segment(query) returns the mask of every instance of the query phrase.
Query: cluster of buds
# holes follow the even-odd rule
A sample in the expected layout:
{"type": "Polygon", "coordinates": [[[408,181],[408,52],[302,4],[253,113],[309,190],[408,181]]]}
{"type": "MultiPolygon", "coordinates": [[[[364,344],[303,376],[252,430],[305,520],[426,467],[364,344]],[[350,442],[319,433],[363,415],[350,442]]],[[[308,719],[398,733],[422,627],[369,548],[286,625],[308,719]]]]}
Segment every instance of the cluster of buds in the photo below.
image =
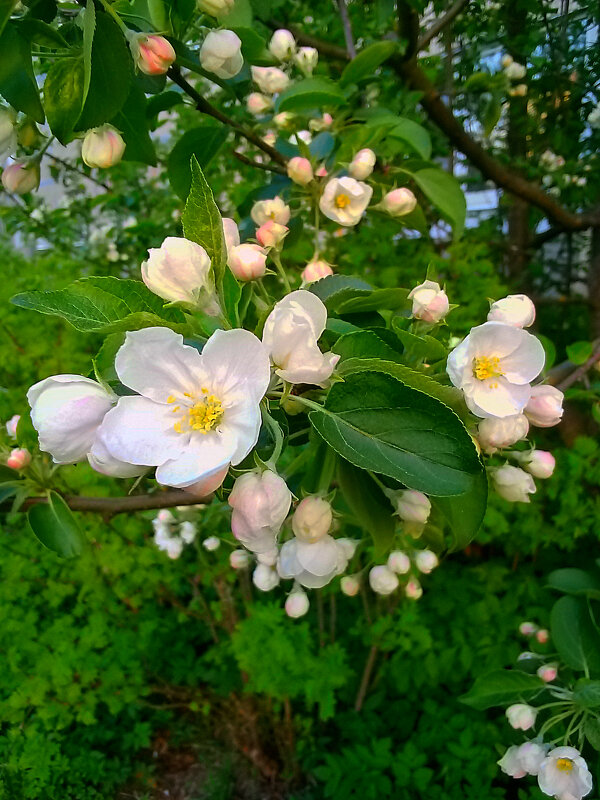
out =
{"type": "Polygon", "coordinates": [[[154,533],[154,541],[159,550],[166,552],[170,559],[175,559],[179,558],[185,546],[193,543],[197,534],[196,524],[188,520],[178,521],[176,517],[167,509],[161,509],[152,522],[154,533]]]}
{"type": "Polygon", "coordinates": [[[438,566],[439,562],[435,553],[429,549],[415,550],[410,556],[405,551],[397,550],[391,552],[385,565],[378,565],[372,568],[369,573],[369,584],[374,592],[381,595],[389,595],[398,589],[400,585],[400,580],[398,576],[408,576],[402,588],[407,598],[417,600],[422,596],[423,590],[418,576],[410,573],[415,571],[422,574],[429,574],[438,566]]]}

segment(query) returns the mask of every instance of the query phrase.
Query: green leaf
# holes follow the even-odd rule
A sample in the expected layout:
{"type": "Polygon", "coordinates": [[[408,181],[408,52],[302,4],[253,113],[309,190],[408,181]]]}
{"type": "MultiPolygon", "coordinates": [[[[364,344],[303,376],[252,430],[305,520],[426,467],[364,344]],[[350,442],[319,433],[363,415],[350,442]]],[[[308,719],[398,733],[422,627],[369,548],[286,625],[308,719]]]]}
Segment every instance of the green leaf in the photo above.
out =
{"type": "Polygon", "coordinates": [[[600,598],[600,579],[595,575],[583,570],[576,568],[565,568],[552,571],[548,577],[548,586],[568,594],[579,595],[588,595],[593,597],[600,598]]]}
{"type": "Polygon", "coordinates": [[[391,41],[379,41],[367,47],[363,50],[347,64],[342,73],[340,80],[340,85],[344,87],[352,83],[356,83],[364,77],[372,74],[376,68],[384,62],[398,50],[398,43],[391,41]]]}
{"type": "Polygon", "coordinates": [[[532,697],[536,693],[545,688],[545,684],[539,677],[515,670],[495,670],[477,678],[473,686],[468,693],[460,697],[459,700],[469,706],[478,710],[484,710],[496,706],[508,705],[514,702],[532,697]]]}
{"type": "Polygon", "coordinates": [[[231,4],[230,9],[227,13],[218,15],[218,19],[220,26],[228,29],[232,29],[236,27],[252,27],[253,19],[252,7],[249,0],[235,0],[235,3],[231,4]]]}
{"type": "Polygon", "coordinates": [[[191,165],[192,180],[190,191],[182,217],[183,230],[186,238],[203,246],[211,260],[214,279],[220,296],[222,292],[226,262],[226,257],[222,218],[213,196],[212,191],[206,180],[195,156],[191,157],[191,165]]]}
{"type": "Polygon", "coordinates": [[[47,23],[37,19],[31,18],[27,18],[15,22],[17,29],[26,39],[39,45],[53,49],[60,48],[66,48],[69,46],[67,42],[57,30],[47,23]]]}
{"type": "Polygon", "coordinates": [[[231,324],[235,327],[239,327],[238,307],[241,298],[242,288],[230,270],[226,268],[223,278],[223,305],[226,317],[231,324]]]}
{"type": "Polygon", "coordinates": [[[400,139],[408,144],[422,159],[427,160],[431,157],[432,146],[430,136],[427,130],[421,125],[407,118],[398,118],[397,123],[388,135],[393,138],[400,139]]]}
{"type": "Polygon", "coordinates": [[[308,78],[294,83],[279,95],[276,106],[278,112],[285,111],[295,111],[325,107],[337,107],[346,103],[346,96],[341,92],[337,83],[325,78],[308,78]]]}
{"type": "Polygon", "coordinates": [[[482,470],[479,474],[472,476],[471,487],[463,494],[451,497],[431,497],[432,504],[440,513],[450,529],[452,537],[451,550],[455,551],[463,549],[473,540],[484,519],[487,507],[488,487],[486,472],[482,470]]]}
{"type": "Polygon", "coordinates": [[[589,716],[586,720],[584,728],[585,735],[589,743],[596,751],[600,751],[600,721],[598,718],[589,716]]]}
{"type": "Polygon", "coordinates": [[[96,24],[91,53],[91,69],[89,87],[81,116],[77,124],[77,130],[88,130],[110,121],[120,111],[128,97],[133,74],[133,64],[129,47],[118,25],[107,13],[99,13],[96,17],[96,24]]]}
{"type": "Polygon", "coordinates": [[[148,131],[148,120],[146,111],[147,101],[143,91],[133,82],[128,97],[121,111],[111,120],[111,124],[121,132],[126,143],[126,148],[124,154],[124,160],[140,162],[154,167],[157,163],[156,152],[148,131]]]}
{"type": "Polygon", "coordinates": [[[75,59],[59,59],[50,66],[44,84],[44,105],[49,124],[53,133],[64,146],[70,141],[73,130],[80,116],[83,104],[84,90],[84,66],[82,58],[75,59]]]}
{"type": "Polygon", "coordinates": [[[409,290],[401,288],[389,288],[385,289],[376,289],[372,291],[367,295],[361,292],[359,296],[351,297],[343,296],[338,298],[332,308],[337,314],[358,313],[372,311],[377,311],[385,309],[392,310],[397,310],[405,307],[409,290]]]}
{"type": "Polygon", "coordinates": [[[358,526],[369,532],[373,539],[375,550],[375,559],[380,558],[389,551],[394,539],[395,525],[392,508],[389,502],[379,487],[366,471],[359,469],[344,459],[338,459],[337,477],[340,488],[346,502],[358,526]]]}
{"type": "Polygon", "coordinates": [[[242,43],[241,49],[244,57],[247,62],[257,66],[269,66],[277,63],[272,55],[267,48],[265,39],[251,27],[237,26],[231,29],[239,37],[242,43]]]}
{"type": "Polygon", "coordinates": [[[333,352],[339,354],[342,362],[351,359],[375,358],[387,361],[396,361],[400,358],[400,354],[382,340],[375,332],[359,330],[351,333],[345,334],[340,337],[332,348],[333,352]]]}
{"type": "Polygon", "coordinates": [[[343,275],[332,275],[324,278],[312,284],[308,290],[315,294],[326,305],[329,311],[333,311],[340,303],[353,298],[365,297],[369,295],[373,292],[373,287],[361,279],[343,275]]]}
{"type": "Polygon", "coordinates": [[[595,708],[600,706],[600,681],[596,680],[582,679],[577,681],[574,690],[574,701],[585,708],[595,708]]]}
{"type": "Polygon", "coordinates": [[[169,180],[174,191],[183,199],[187,198],[190,191],[192,176],[190,163],[193,155],[196,159],[199,165],[203,170],[218,152],[226,140],[228,132],[224,125],[207,124],[200,127],[189,130],[178,140],[168,158],[168,170],[169,180]]]}
{"type": "Polygon", "coordinates": [[[592,674],[600,674],[600,634],[592,619],[586,599],[578,597],[566,596],[558,600],[551,611],[551,638],[561,658],[566,664],[574,669],[583,671],[587,670],[592,674]]]}
{"type": "Polygon", "coordinates": [[[82,104],[86,102],[90,86],[92,70],[92,49],[96,27],[96,18],[94,0],[87,0],[86,7],[83,16],[83,50],[84,76],[83,97],[82,104]]]}
{"type": "Polygon", "coordinates": [[[61,496],[52,491],[49,495],[47,503],[40,503],[32,506],[28,511],[27,518],[33,532],[41,543],[61,557],[70,558],[80,555],[86,545],[86,541],[73,514],[61,496]]]}
{"type": "Polygon", "coordinates": [[[480,120],[482,124],[485,136],[489,137],[496,126],[501,116],[503,104],[501,95],[495,93],[489,95],[484,101],[480,116],[480,120]]]}
{"type": "Polygon", "coordinates": [[[177,329],[185,322],[185,315],[177,308],[164,306],[162,300],[155,295],[140,281],[119,279],[114,277],[92,277],[79,280],[64,289],[51,291],[36,290],[16,295],[12,300],[15,305],[45,314],[60,316],[80,331],[110,333],[143,328],[154,325],[164,325],[177,329]]]}
{"type": "Polygon", "coordinates": [[[593,343],[586,341],[578,341],[566,347],[567,356],[572,363],[579,366],[583,365],[590,357],[593,351],[593,343]]]}
{"type": "Polygon", "coordinates": [[[3,32],[10,18],[12,12],[17,4],[18,0],[1,0],[0,5],[0,35],[3,32]]]}
{"type": "MultiPolygon", "coordinates": [[[[346,375],[344,383],[335,384],[330,391],[323,410],[310,412],[310,421],[321,436],[337,453],[358,467],[387,475],[412,488],[434,495],[458,495],[472,489],[472,476],[481,472],[482,468],[473,441],[455,413],[434,398],[413,389],[388,374],[371,370],[346,375]]],[[[359,364],[363,359],[352,359],[359,364]]]]}
{"type": "Polygon", "coordinates": [[[416,358],[422,358],[434,362],[447,358],[447,351],[443,344],[433,337],[428,335],[419,336],[403,329],[396,325],[393,325],[394,331],[409,353],[416,358]]]}
{"type": "Polygon", "coordinates": [[[45,118],[33,72],[31,57],[31,45],[17,30],[13,24],[8,23],[0,38],[0,94],[16,110],[25,113],[39,123],[43,123],[45,118]]]}
{"type": "Polygon", "coordinates": [[[456,178],[440,169],[432,168],[427,168],[413,172],[413,178],[423,192],[431,202],[451,224],[456,238],[461,236],[464,228],[466,213],[466,202],[465,197],[456,178]]]}

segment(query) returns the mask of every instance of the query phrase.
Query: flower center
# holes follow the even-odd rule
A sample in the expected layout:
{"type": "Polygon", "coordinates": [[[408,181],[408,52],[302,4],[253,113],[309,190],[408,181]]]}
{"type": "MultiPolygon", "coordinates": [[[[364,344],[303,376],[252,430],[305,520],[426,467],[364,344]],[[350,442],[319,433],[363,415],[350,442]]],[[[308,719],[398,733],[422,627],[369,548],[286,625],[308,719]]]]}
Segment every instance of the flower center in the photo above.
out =
{"type": "MultiPolygon", "coordinates": [[[[175,405],[172,410],[173,413],[183,412],[181,418],[174,424],[174,428],[177,433],[188,433],[196,430],[205,435],[215,428],[221,421],[224,411],[221,401],[214,395],[209,393],[208,389],[202,388],[203,397],[199,398],[189,393],[183,395],[194,403],[188,406],[175,405]]],[[[176,398],[171,394],[167,399],[167,403],[176,403],[176,398]]]]}
{"type": "Polygon", "coordinates": [[[483,381],[488,379],[502,376],[504,374],[500,368],[499,358],[497,357],[479,356],[481,357],[475,357],[473,363],[473,375],[479,380],[483,381]]]}
{"type": "Polygon", "coordinates": [[[574,766],[574,762],[571,758],[563,757],[556,760],[556,768],[562,772],[571,773],[574,766]]]}
{"type": "Polygon", "coordinates": [[[347,207],[350,203],[350,198],[347,194],[341,193],[335,198],[335,203],[338,208],[343,209],[347,207]]]}

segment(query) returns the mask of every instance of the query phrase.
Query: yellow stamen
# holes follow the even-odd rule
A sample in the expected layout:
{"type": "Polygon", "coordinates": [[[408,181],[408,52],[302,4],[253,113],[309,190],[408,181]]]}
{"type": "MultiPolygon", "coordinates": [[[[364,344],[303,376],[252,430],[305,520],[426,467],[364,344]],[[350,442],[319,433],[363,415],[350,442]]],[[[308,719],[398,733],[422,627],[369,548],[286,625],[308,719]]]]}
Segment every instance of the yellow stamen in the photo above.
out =
{"type": "Polygon", "coordinates": [[[574,761],[571,759],[566,757],[562,757],[556,760],[556,768],[561,771],[568,773],[572,772],[574,765],[574,761]]]}
{"type": "MultiPolygon", "coordinates": [[[[479,380],[485,380],[502,376],[504,374],[500,368],[499,358],[497,357],[480,356],[475,358],[473,362],[473,375],[479,380]]],[[[490,385],[491,388],[497,388],[498,384],[496,383],[490,385]]]]}
{"type": "Polygon", "coordinates": [[[175,402],[176,400],[175,396],[173,395],[169,395],[167,398],[167,403],[169,403],[170,404],[175,402]]]}
{"type": "Polygon", "coordinates": [[[335,203],[338,208],[343,209],[349,205],[351,201],[350,202],[350,197],[346,194],[343,193],[338,195],[335,199],[335,203]]]}
{"type": "MultiPolygon", "coordinates": [[[[192,406],[187,408],[183,416],[174,426],[174,430],[178,433],[188,433],[192,431],[198,431],[203,434],[206,434],[215,428],[220,422],[224,414],[224,410],[221,402],[214,394],[208,394],[208,389],[203,388],[202,392],[206,395],[197,401],[195,396],[189,393],[185,393],[185,396],[196,401],[192,406]]],[[[179,405],[177,408],[172,410],[179,410],[179,405]]]]}

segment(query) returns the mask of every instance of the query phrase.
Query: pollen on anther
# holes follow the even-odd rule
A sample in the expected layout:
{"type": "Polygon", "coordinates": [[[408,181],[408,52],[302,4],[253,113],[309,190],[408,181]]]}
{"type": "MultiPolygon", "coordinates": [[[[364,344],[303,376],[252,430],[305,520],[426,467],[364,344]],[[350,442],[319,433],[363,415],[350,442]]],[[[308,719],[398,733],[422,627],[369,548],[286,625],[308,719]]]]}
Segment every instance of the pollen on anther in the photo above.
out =
{"type": "Polygon", "coordinates": [[[173,395],[169,395],[167,398],[167,403],[169,403],[170,404],[175,402],[176,400],[175,396],[173,395]]]}

